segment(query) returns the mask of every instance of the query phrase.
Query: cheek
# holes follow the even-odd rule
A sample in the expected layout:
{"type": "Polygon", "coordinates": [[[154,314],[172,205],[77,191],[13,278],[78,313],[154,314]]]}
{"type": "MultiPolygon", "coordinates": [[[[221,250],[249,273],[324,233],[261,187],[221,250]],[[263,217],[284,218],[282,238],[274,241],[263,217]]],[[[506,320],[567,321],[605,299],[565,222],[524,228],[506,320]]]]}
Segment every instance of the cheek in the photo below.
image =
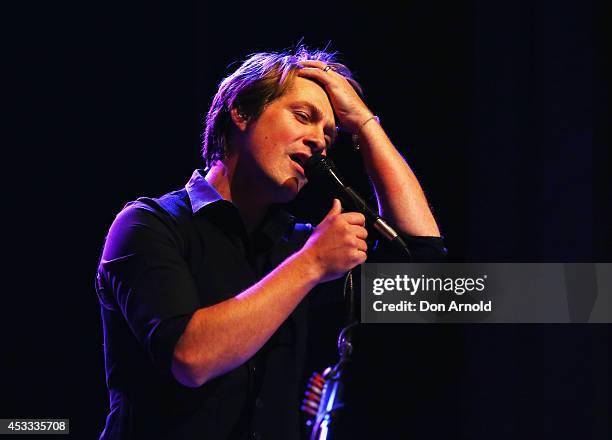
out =
{"type": "Polygon", "coordinates": [[[256,128],[258,129],[253,133],[252,144],[254,150],[252,154],[256,156],[264,156],[269,160],[284,154],[288,152],[291,146],[299,137],[298,131],[288,120],[281,116],[273,120],[267,120],[256,128]]]}
{"type": "Polygon", "coordinates": [[[282,141],[282,142],[286,142],[290,141],[299,136],[299,132],[302,127],[295,119],[292,115],[288,116],[281,116],[274,121],[272,125],[274,132],[273,136],[282,141]]]}
{"type": "Polygon", "coordinates": [[[262,139],[262,151],[265,151],[266,154],[276,154],[283,153],[289,143],[289,138],[286,131],[279,129],[271,133],[264,135],[262,139]]]}

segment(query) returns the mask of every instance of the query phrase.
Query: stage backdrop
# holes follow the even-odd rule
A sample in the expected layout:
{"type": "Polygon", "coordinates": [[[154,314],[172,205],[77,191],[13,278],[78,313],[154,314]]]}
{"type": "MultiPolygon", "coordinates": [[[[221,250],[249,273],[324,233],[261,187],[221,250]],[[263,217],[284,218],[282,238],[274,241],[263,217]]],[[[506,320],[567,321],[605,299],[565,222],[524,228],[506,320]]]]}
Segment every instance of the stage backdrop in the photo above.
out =
{"type": "MultiPolygon", "coordinates": [[[[450,261],[545,262],[610,261],[609,121],[607,48],[603,43],[605,7],[585,1],[475,1],[467,2],[311,2],[291,3],[177,2],[158,5],[147,2],[24,2],[5,15],[9,39],[6,113],[10,128],[4,143],[4,270],[0,417],[70,417],[72,438],[94,438],[100,433],[108,407],[104,378],[101,324],[93,284],[97,260],[107,228],[125,203],[141,195],[157,196],[184,185],[194,168],[202,166],[199,151],[203,117],[219,82],[236,61],[255,51],[283,49],[301,41],[310,46],[330,45],[355,72],[364,87],[366,99],[422,183],[447,242],[450,261]]],[[[553,438],[610,439],[609,325],[366,325],[357,330],[344,438],[510,439],[553,438]]],[[[335,360],[335,335],[340,325],[338,305],[316,310],[307,368],[320,370],[335,360]]],[[[358,158],[341,144],[334,155],[343,171],[363,192],[369,190],[358,158]]],[[[290,207],[300,218],[316,222],[327,208],[317,195],[307,191],[290,207]]]]}

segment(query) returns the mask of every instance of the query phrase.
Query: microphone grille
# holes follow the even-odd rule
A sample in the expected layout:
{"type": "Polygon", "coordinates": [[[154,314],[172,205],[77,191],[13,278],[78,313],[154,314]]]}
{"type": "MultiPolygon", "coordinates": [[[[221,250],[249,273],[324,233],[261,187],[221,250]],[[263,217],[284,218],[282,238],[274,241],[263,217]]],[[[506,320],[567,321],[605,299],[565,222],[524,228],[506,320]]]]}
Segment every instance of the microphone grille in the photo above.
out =
{"type": "Polygon", "coordinates": [[[336,172],[337,172],[334,164],[332,160],[327,157],[320,154],[320,153],[312,156],[304,163],[304,168],[307,179],[311,181],[325,176],[330,170],[336,172]]]}

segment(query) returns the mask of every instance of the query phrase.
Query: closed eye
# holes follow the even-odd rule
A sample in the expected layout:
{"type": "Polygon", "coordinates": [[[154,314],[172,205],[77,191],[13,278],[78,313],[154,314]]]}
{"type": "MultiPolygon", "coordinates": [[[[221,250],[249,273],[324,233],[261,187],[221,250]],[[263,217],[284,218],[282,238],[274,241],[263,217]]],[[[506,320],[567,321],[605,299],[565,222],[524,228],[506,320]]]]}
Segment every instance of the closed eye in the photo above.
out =
{"type": "Polygon", "coordinates": [[[304,112],[297,111],[295,114],[298,119],[303,121],[306,122],[310,120],[310,115],[304,112]]]}

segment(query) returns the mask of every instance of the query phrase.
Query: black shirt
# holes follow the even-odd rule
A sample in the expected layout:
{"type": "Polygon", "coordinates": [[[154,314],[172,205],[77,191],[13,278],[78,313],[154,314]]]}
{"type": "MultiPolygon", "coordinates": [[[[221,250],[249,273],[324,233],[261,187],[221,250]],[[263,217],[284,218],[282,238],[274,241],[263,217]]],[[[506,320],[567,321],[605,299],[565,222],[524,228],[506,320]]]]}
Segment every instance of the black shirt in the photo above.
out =
{"type": "MultiPolygon", "coordinates": [[[[299,385],[302,374],[307,327],[307,296],[256,355],[245,364],[197,388],[188,388],[178,383],[170,371],[174,347],[195,311],[233,297],[253,285],[304,244],[310,230],[309,225],[296,225],[294,217],[279,209],[271,209],[258,230],[248,237],[237,208],[230,202],[223,200],[197,169],[186,187],[157,199],[140,199],[127,205],[118,215],[109,231],[100,263],[96,285],[101,306],[104,329],[106,374],[111,407],[101,439],[241,439],[254,438],[287,440],[299,438],[299,385]]],[[[426,237],[408,237],[412,252],[423,260],[438,257],[445,252],[441,239],[426,237]]]]}

